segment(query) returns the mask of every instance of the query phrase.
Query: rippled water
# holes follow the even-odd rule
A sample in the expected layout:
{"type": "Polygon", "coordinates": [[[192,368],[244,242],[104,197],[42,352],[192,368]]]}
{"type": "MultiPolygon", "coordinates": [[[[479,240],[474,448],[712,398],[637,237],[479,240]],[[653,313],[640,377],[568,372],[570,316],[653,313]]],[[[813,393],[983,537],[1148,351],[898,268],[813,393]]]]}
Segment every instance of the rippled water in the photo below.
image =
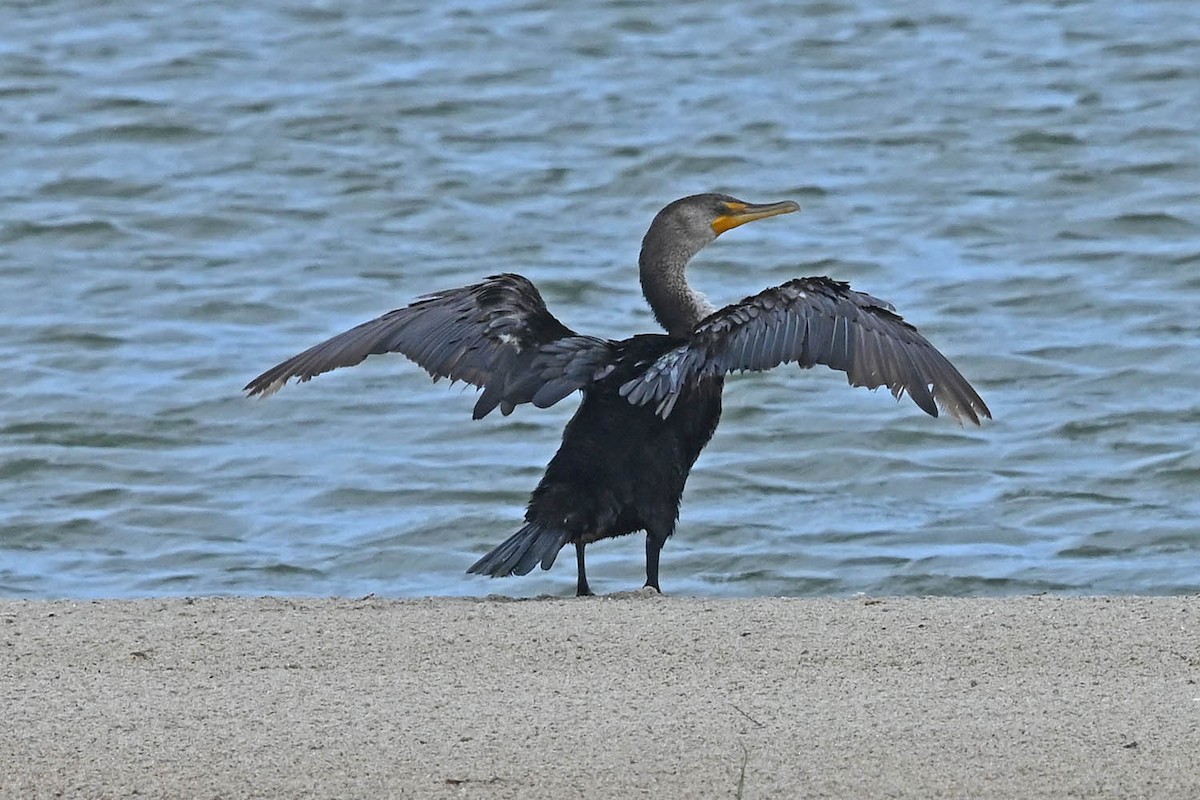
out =
{"type": "MultiPolygon", "coordinates": [[[[839,374],[788,369],[731,380],[722,427],[692,474],[678,532],[663,554],[664,589],[702,595],[1200,591],[1200,355],[1200,136],[1200,6],[1192,2],[924,3],[903,12],[864,2],[609,4],[566,11],[549,2],[386,3],[170,4],[58,2],[7,3],[0,12],[0,348],[6,377],[0,389],[0,595],[37,597],[198,593],[410,594],[570,593],[574,578],[569,557],[548,573],[497,582],[462,574],[475,557],[511,533],[574,404],[471,423],[472,393],[435,385],[401,357],[378,358],[255,403],[238,393],[248,378],[294,352],[422,294],[506,270],[533,277],[557,315],[576,330],[615,337],[655,328],[635,282],[637,244],[655,210],[678,195],[716,189],[754,200],[797,199],[806,211],[731,232],[699,258],[691,277],[714,301],[730,301],[796,275],[828,274],[892,301],[961,367],[993,408],[995,423],[969,431],[881,394],[849,389],[839,374]]],[[[641,585],[642,539],[629,537],[590,548],[591,579],[599,592],[641,585]]]]}

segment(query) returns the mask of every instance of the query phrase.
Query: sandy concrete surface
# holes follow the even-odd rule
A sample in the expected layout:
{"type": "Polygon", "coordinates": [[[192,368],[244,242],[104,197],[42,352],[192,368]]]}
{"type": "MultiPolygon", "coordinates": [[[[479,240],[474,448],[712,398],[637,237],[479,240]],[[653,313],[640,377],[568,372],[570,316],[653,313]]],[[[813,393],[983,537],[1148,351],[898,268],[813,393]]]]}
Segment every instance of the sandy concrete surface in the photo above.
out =
{"type": "Polygon", "coordinates": [[[527,600],[173,599],[84,602],[0,601],[0,797],[375,798],[869,798],[1200,797],[1200,614],[1196,598],[1094,598],[763,600],[709,600],[633,594],[603,598],[527,600]]]}

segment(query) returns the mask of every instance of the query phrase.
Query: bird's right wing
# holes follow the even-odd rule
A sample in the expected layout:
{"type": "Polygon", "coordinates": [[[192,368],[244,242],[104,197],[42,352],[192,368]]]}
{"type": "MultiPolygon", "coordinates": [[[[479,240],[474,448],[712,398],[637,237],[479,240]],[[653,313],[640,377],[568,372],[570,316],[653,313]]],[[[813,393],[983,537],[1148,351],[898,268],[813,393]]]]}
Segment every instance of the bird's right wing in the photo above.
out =
{"type": "Polygon", "coordinates": [[[515,406],[528,401],[545,408],[611,371],[612,343],[597,338],[577,335],[551,315],[535,286],[521,275],[501,274],[469,286],[433,294],[350,329],[279,364],[256,377],[244,389],[251,395],[269,396],[293,378],[303,382],[327,371],[360,363],[369,355],[396,352],[406,355],[434,377],[462,381],[484,389],[472,414],[477,420],[498,406],[507,416],[515,406]]]}
{"type": "Polygon", "coordinates": [[[711,314],[696,327],[689,341],[663,354],[638,377],[623,384],[619,392],[636,405],[653,404],[661,417],[668,417],[684,386],[700,377],[748,370],[757,371],[794,361],[806,369],[820,364],[845,372],[851,385],[872,388],[886,385],[897,399],[906,392],[923,411],[937,417],[939,406],[961,422],[979,423],[981,418],[991,416],[987,406],[953,364],[884,301],[850,289],[848,284],[822,277],[796,279],[754,295],[711,314]]]}

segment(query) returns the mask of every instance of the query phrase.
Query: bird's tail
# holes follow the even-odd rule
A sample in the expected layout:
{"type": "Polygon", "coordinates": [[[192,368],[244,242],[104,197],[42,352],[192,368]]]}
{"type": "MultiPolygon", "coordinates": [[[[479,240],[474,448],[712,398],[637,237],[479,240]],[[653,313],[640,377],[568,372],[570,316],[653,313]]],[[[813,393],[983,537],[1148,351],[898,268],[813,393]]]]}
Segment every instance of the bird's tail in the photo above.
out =
{"type": "Polygon", "coordinates": [[[529,523],[473,564],[466,572],[499,577],[515,574],[526,575],[540,561],[542,569],[550,569],[559,551],[569,541],[569,534],[561,529],[550,528],[537,521],[529,523]]]}

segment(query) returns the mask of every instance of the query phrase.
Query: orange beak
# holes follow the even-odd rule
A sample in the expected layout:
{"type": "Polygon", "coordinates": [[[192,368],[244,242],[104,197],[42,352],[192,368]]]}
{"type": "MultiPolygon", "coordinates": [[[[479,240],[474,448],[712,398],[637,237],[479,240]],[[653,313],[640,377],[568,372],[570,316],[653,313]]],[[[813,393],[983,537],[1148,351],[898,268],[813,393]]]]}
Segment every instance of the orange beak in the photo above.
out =
{"type": "Polygon", "coordinates": [[[735,227],[757,220],[782,214],[795,212],[800,210],[800,206],[792,200],[763,204],[753,204],[738,202],[726,202],[727,213],[718,216],[711,222],[711,226],[717,235],[735,227]]]}

